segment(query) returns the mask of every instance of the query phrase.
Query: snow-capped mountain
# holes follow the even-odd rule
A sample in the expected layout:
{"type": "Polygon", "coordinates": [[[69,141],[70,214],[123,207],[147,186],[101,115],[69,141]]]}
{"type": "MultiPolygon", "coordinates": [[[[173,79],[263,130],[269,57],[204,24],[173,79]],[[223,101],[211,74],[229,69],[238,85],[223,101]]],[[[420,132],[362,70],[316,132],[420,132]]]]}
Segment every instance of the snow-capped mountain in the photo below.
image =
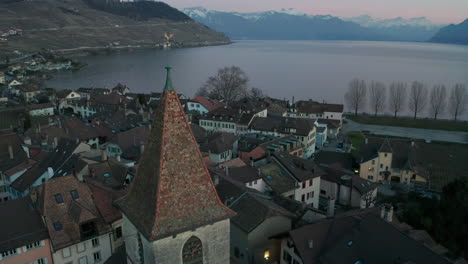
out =
{"type": "Polygon", "coordinates": [[[293,9],[286,9],[249,13],[215,11],[200,7],[182,9],[182,11],[193,19],[198,21],[226,34],[233,39],[280,39],[303,40],[315,39],[332,40],[383,40],[406,41],[428,41],[442,26],[433,23],[425,18],[419,18],[405,19],[400,17],[392,19],[375,19],[367,15],[351,18],[341,18],[329,15],[317,15],[309,14],[293,9]]]}
{"type": "Polygon", "coordinates": [[[446,25],[436,24],[431,21],[425,17],[420,17],[405,19],[407,18],[398,17],[390,19],[386,19],[374,18],[368,15],[362,15],[357,17],[345,18],[341,18],[344,20],[354,22],[362,26],[369,27],[383,28],[398,27],[410,26],[417,27],[422,27],[428,29],[440,28],[446,25]]]}

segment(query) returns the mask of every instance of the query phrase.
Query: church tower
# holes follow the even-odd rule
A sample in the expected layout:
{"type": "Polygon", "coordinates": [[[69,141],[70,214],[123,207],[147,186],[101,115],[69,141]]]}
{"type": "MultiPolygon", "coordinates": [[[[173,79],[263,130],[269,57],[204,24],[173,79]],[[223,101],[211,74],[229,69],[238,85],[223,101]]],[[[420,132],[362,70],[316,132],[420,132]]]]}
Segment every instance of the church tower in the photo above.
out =
{"type": "Polygon", "coordinates": [[[167,76],[162,98],[154,116],[154,120],[148,141],[141,159],[129,193],[124,197],[116,202],[123,214],[123,230],[128,264],[222,264],[229,263],[229,231],[229,220],[235,213],[225,206],[220,200],[193,135],[176,92],[173,88],[170,73],[171,68],[166,66],[167,76]]]}

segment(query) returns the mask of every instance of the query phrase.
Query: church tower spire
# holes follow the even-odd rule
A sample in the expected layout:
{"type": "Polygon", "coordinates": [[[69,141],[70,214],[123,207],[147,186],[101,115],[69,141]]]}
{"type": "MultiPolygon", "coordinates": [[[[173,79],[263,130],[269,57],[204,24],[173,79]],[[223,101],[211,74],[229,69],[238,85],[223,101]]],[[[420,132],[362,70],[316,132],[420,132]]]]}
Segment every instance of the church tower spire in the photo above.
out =
{"type": "MultiPolygon", "coordinates": [[[[152,128],[129,193],[116,203],[124,215],[124,236],[136,233],[141,242],[134,238],[125,239],[128,258],[132,258],[131,252],[141,252],[135,249],[141,243],[145,249],[147,244],[152,244],[153,251],[142,254],[136,254],[132,260],[141,263],[138,256],[142,255],[145,259],[144,263],[183,263],[181,254],[183,245],[190,239],[190,245],[195,245],[199,240],[200,250],[213,254],[225,254],[221,256],[202,254],[203,263],[229,263],[229,220],[235,213],[225,206],[220,200],[198,147],[176,92],[173,88],[170,73],[171,69],[168,65],[166,81],[161,101],[155,113],[152,128]],[[165,262],[160,259],[157,245],[162,241],[174,243],[173,248],[174,254],[169,261],[165,262]],[[213,247],[211,251],[205,251],[209,247],[213,247]],[[219,234],[220,230],[224,230],[223,234],[219,234]]],[[[168,252],[163,253],[167,256],[168,252]]]]}
{"type": "Polygon", "coordinates": [[[174,90],[171,77],[171,71],[172,67],[169,65],[168,65],[165,67],[166,71],[166,82],[164,87],[164,91],[169,90],[174,90]]]}

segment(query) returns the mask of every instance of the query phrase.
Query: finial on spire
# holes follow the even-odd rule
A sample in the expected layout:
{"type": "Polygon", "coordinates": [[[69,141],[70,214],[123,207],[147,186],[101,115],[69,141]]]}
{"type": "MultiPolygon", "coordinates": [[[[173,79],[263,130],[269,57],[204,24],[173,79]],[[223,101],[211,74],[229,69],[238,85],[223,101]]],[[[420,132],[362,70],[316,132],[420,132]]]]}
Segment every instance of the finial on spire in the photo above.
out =
{"type": "Polygon", "coordinates": [[[174,90],[172,83],[171,75],[170,72],[172,68],[170,65],[167,65],[165,68],[167,72],[166,73],[166,81],[164,89],[164,91],[167,90],[174,90]]]}

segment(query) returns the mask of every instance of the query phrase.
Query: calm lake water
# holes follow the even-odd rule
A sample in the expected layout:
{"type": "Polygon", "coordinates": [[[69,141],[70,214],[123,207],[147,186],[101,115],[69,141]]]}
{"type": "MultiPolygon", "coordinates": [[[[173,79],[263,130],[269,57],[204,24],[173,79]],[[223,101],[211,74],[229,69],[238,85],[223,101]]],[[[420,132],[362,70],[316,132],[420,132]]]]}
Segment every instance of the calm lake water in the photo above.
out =
{"type": "Polygon", "coordinates": [[[241,41],[230,45],[168,50],[146,50],[82,58],[89,65],[78,72],[62,72],[55,74],[54,78],[48,82],[48,86],[61,89],[75,89],[81,87],[113,87],[119,82],[128,85],[134,92],[144,92],[161,91],[164,83],[164,66],[170,63],[173,67],[173,79],[176,90],[191,97],[210,75],[215,74],[218,68],[229,65],[238,65],[250,76],[250,85],[261,89],[271,96],[281,98],[310,98],[320,101],[324,100],[331,103],[343,103],[343,94],[352,78],[382,81],[386,83],[396,80],[409,82],[415,80],[423,81],[429,85],[438,84],[452,85],[458,82],[468,84],[468,46],[416,43],[348,41],[241,41]]]}

